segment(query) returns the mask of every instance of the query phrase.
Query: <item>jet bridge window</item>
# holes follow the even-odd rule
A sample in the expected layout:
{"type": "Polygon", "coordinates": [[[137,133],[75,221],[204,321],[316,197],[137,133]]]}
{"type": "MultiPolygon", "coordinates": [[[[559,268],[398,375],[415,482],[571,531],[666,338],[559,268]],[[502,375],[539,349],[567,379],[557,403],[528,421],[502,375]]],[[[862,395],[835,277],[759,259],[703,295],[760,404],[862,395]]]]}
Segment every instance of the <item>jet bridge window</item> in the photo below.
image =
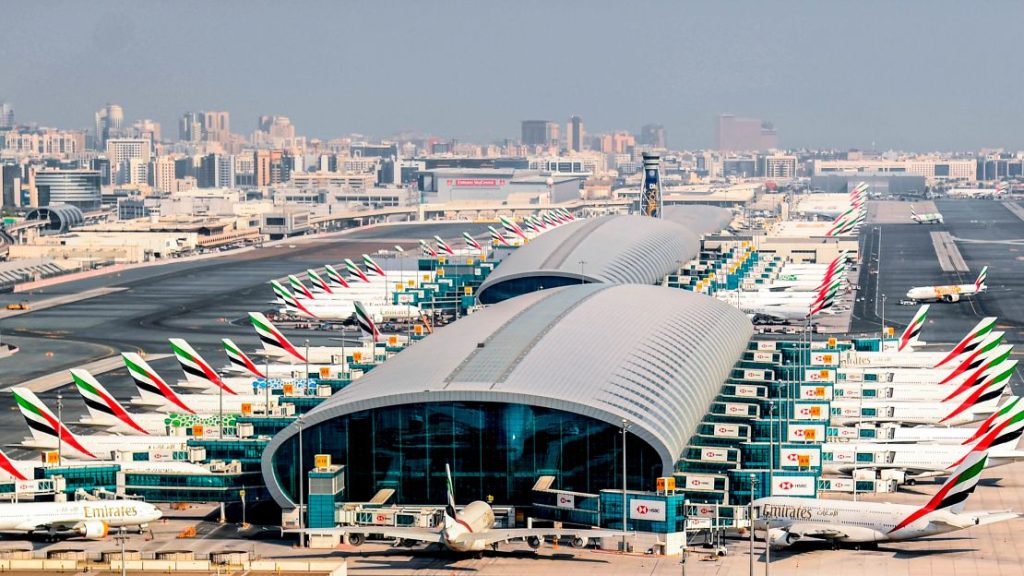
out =
{"type": "Polygon", "coordinates": [[[875,408],[863,408],[862,411],[862,416],[870,416],[872,417],[877,416],[877,409],[875,408]]]}
{"type": "Polygon", "coordinates": [[[856,454],[856,462],[864,462],[868,463],[873,462],[874,458],[874,454],[870,452],[861,452],[856,454]]]}
{"type": "Polygon", "coordinates": [[[877,396],[877,390],[873,389],[863,389],[862,392],[863,397],[868,398],[877,396]]]}

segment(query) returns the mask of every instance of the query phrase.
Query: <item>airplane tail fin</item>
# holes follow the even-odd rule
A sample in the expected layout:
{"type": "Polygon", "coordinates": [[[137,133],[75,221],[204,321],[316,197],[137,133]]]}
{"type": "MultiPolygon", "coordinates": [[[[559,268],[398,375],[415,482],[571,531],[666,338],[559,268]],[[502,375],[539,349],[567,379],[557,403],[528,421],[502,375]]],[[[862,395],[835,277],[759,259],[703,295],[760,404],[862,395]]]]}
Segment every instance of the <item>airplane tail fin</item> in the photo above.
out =
{"type": "Polygon", "coordinates": [[[911,321],[901,335],[899,339],[898,351],[902,351],[909,346],[911,347],[918,342],[918,338],[925,322],[930,305],[926,304],[920,307],[911,321]]]}
{"type": "Polygon", "coordinates": [[[329,284],[314,270],[310,268],[311,269],[307,269],[307,275],[314,286],[314,288],[326,294],[333,294],[333,291],[329,284]]]}
{"type": "Polygon", "coordinates": [[[962,354],[960,364],[947,375],[939,384],[945,384],[951,381],[963,373],[975,369],[989,361],[993,357],[1004,353],[1002,342],[1005,333],[1001,331],[995,331],[988,334],[977,348],[972,352],[962,354]]]}
{"type": "Polygon", "coordinates": [[[916,218],[917,214],[915,208],[913,204],[911,204],[910,207],[912,218],[916,218]]]}
{"type": "Polygon", "coordinates": [[[98,458],[82,445],[78,437],[67,428],[40,400],[33,392],[25,388],[16,387],[11,389],[18,408],[25,419],[31,431],[33,438],[41,442],[51,442],[57,439],[79,452],[94,459],[98,458]]]}
{"type": "MultiPolygon", "coordinates": [[[[994,428],[1002,423],[1004,419],[1008,419],[1013,415],[1015,407],[1019,405],[1021,401],[1021,396],[1012,396],[1000,409],[991,415],[978,426],[973,435],[962,443],[962,445],[969,445],[990,433],[994,428]]],[[[1024,410],[1024,404],[1020,407],[1024,410]]]]}
{"type": "Polygon", "coordinates": [[[194,413],[164,380],[136,353],[124,352],[122,356],[124,363],[138,390],[143,401],[158,405],[170,405],[187,413],[194,413]]]}
{"type": "Polygon", "coordinates": [[[299,297],[311,300],[315,300],[315,295],[305,285],[299,278],[294,275],[288,275],[289,285],[295,290],[295,294],[299,297]]]}
{"type": "Polygon", "coordinates": [[[447,502],[444,513],[444,529],[449,529],[457,523],[453,481],[450,470],[450,466],[446,463],[445,467],[446,475],[446,488],[447,502]]]}
{"type": "MultiPolygon", "coordinates": [[[[1016,443],[1024,433],[1024,407],[1019,407],[1015,410],[1011,410],[1009,416],[1001,419],[986,434],[982,435],[972,447],[970,452],[988,451],[999,446],[1016,443]]],[[[967,455],[948,467],[953,468],[961,464],[967,455]]]]}
{"type": "Polygon", "coordinates": [[[378,341],[380,334],[372,317],[368,312],[362,302],[358,301],[354,301],[355,314],[358,325],[363,332],[372,337],[374,342],[378,341]]]}
{"type": "Polygon", "coordinates": [[[450,255],[454,255],[454,251],[439,235],[435,235],[434,239],[438,247],[445,252],[450,255]]]}
{"type": "Polygon", "coordinates": [[[893,528],[890,533],[897,531],[906,527],[921,518],[931,513],[944,510],[955,513],[959,513],[963,511],[967,499],[977,486],[982,472],[987,462],[988,454],[984,451],[972,451],[964,459],[935,495],[922,507],[908,516],[893,528]]]}
{"type": "Polygon", "coordinates": [[[433,257],[437,257],[438,255],[436,251],[424,240],[420,238],[419,243],[421,250],[424,255],[429,255],[433,257]]]}
{"type": "Polygon", "coordinates": [[[362,256],[364,265],[367,270],[377,276],[382,277],[386,277],[386,273],[379,264],[374,261],[369,255],[363,254],[362,256]]]}
{"type": "Polygon", "coordinates": [[[948,415],[940,420],[940,423],[945,423],[972,407],[992,401],[997,401],[1007,387],[1007,381],[1012,370],[998,375],[986,383],[975,386],[975,390],[958,406],[948,415]]]}
{"type": "Polygon", "coordinates": [[[275,294],[288,311],[304,315],[310,318],[316,318],[316,316],[298,299],[285,287],[275,280],[270,280],[275,294]]]}
{"type": "Polygon", "coordinates": [[[29,480],[22,471],[19,470],[11,459],[0,449],[0,468],[16,480],[23,481],[29,480]]]}
{"type": "Polygon", "coordinates": [[[72,369],[71,374],[77,390],[82,397],[90,415],[94,420],[114,423],[119,422],[145,435],[150,434],[135,419],[88,371],[81,369],[72,369]]]}
{"type": "Polygon", "coordinates": [[[262,313],[256,312],[249,312],[250,320],[262,343],[265,351],[272,356],[284,358],[292,358],[296,359],[300,362],[305,362],[306,359],[285,336],[262,313]]]}
{"type": "Polygon", "coordinates": [[[492,243],[497,242],[507,247],[509,244],[508,240],[492,226],[488,226],[492,243]]]}
{"type": "Polygon", "coordinates": [[[940,367],[962,354],[966,352],[972,352],[980,345],[987,334],[992,331],[997,320],[997,317],[986,317],[981,320],[941,361],[934,366],[936,368],[940,367]]]}
{"type": "Polygon", "coordinates": [[[995,383],[1008,381],[1014,372],[1018,361],[1013,360],[1005,364],[1001,363],[1008,358],[1011,352],[1007,352],[988,361],[978,368],[958,386],[956,390],[943,399],[944,403],[971,388],[988,386],[995,383]]]}
{"type": "Polygon", "coordinates": [[[169,341],[174,354],[188,381],[214,390],[218,388],[223,389],[225,393],[235,395],[234,391],[225,385],[221,377],[185,340],[178,338],[170,338],[169,341]]]}
{"type": "Polygon", "coordinates": [[[259,378],[267,377],[244,352],[230,339],[224,337],[222,344],[231,364],[259,378]]]}
{"type": "Polygon", "coordinates": [[[468,232],[463,232],[463,238],[467,246],[468,246],[476,250],[482,250],[482,247],[479,242],[472,237],[468,232]]]}
{"type": "Polygon", "coordinates": [[[370,283],[369,279],[363,271],[350,259],[346,258],[344,262],[346,266],[346,270],[352,275],[357,277],[365,283],[370,283]]]}
{"type": "Polygon", "coordinates": [[[349,288],[350,286],[346,279],[331,265],[325,265],[325,269],[330,280],[332,282],[344,288],[349,288]]]}
{"type": "Polygon", "coordinates": [[[978,292],[984,291],[987,287],[985,283],[987,278],[988,266],[984,266],[980,272],[975,282],[975,287],[978,292]]]}

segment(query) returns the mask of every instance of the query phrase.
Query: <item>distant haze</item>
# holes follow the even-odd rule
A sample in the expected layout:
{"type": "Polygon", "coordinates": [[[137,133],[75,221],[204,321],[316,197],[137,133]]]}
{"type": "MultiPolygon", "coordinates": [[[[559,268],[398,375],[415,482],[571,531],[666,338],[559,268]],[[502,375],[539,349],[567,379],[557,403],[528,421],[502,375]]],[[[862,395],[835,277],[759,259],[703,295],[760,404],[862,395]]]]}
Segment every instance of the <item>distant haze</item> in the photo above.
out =
{"type": "Polygon", "coordinates": [[[128,123],[144,116],[162,122],[164,136],[177,137],[177,118],[186,110],[229,110],[233,132],[251,133],[260,114],[289,115],[300,134],[327,138],[357,131],[378,138],[405,131],[483,142],[518,137],[520,119],[549,119],[564,123],[573,113],[582,116],[588,133],[663,123],[673,148],[697,148],[714,144],[714,116],[723,112],[773,121],[782,146],[932,150],[957,150],[996,147],[1024,150],[1024,77],[1020,72],[1019,29],[1024,17],[1024,3],[1018,1],[966,2],[926,0],[835,2],[742,1],[706,2],[539,1],[193,2],[58,2],[13,0],[3,3],[3,31],[0,35],[0,100],[12,101],[19,121],[69,128],[91,127],[94,112],[107,101],[123,105],[128,123]]]}

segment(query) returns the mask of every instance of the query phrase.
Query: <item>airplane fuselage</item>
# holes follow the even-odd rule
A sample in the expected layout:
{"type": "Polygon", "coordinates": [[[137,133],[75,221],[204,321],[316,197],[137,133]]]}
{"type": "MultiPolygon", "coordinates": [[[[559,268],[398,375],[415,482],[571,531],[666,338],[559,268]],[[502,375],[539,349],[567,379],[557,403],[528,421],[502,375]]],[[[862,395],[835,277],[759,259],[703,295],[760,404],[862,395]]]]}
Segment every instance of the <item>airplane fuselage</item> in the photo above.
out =
{"type": "Polygon", "coordinates": [[[906,298],[920,302],[956,302],[962,299],[973,297],[984,291],[984,287],[980,290],[973,284],[963,284],[959,285],[930,286],[926,287],[913,287],[906,294],[906,298]]]}
{"type": "Polygon", "coordinates": [[[480,501],[474,501],[465,507],[460,514],[456,515],[454,524],[442,530],[442,542],[448,549],[458,552],[478,552],[483,550],[486,544],[483,540],[471,540],[467,543],[459,540],[460,536],[468,534],[477,534],[488,531],[494,527],[495,519],[493,511],[487,503],[480,501]]]}

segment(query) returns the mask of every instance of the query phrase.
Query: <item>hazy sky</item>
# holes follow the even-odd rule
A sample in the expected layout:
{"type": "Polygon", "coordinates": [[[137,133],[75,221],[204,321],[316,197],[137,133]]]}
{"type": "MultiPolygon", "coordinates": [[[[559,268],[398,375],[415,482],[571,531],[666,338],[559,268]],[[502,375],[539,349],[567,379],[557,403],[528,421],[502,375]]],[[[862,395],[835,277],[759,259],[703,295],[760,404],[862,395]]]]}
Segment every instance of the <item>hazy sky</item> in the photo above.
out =
{"type": "Polygon", "coordinates": [[[1024,118],[1019,31],[1024,18],[1024,1],[722,1],[694,2],[578,1],[413,1],[320,2],[188,1],[64,2],[4,1],[0,51],[0,98],[13,102],[19,121],[71,128],[92,126],[94,112],[107,101],[123,105],[128,120],[148,117],[160,121],[166,134],[177,137],[177,119],[184,110],[229,109],[234,132],[250,133],[259,114],[289,115],[300,133],[323,138],[354,132],[375,136],[411,131],[482,141],[518,136],[521,119],[565,120],[574,113],[583,116],[588,132],[638,128],[646,122],[664,123],[672,146],[696,148],[714,143],[713,118],[721,112],[773,120],[785,147],[840,147],[963,150],[989,146],[1024,150],[1024,118]]]}

